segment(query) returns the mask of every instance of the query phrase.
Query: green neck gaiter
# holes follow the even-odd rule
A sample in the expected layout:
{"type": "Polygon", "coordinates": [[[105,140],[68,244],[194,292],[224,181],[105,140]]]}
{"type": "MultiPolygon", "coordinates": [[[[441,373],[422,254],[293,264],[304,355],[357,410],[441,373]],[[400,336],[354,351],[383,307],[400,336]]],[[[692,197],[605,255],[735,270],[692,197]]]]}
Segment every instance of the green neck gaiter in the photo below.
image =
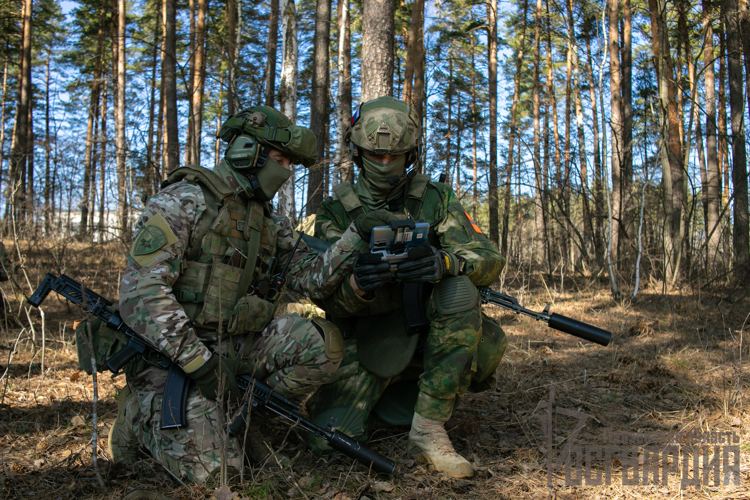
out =
{"type": "Polygon", "coordinates": [[[400,183],[405,172],[406,156],[405,153],[393,161],[386,164],[381,164],[362,156],[363,167],[355,187],[356,192],[362,203],[370,210],[377,210],[385,207],[387,200],[398,198],[404,189],[405,184],[401,183],[401,185],[395,188],[390,182],[392,178],[397,177],[400,183]]]}
{"type": "Polygon", "coordinates": [[[227,179],[232,178],[239,185],[239,189],[245,192],[247,196],[256,198],[262,201],[268,201],[273,198],[284,182],[288,180],[291,174],[290,170],[285,168],[273,159],[268,158],[265,165],[254,174],[260,187],[261,193],[255,191],[251,179],[247,176],[228,165],[228,161],[222,161],[215,169],[217,174],[227,179]]]}

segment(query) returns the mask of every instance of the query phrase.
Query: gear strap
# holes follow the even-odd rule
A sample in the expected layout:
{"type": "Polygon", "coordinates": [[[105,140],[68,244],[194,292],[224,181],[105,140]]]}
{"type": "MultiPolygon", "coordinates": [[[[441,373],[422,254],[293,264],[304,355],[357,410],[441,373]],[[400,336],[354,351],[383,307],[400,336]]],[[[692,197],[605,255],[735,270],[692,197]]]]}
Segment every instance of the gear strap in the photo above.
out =
{"type": "Polygon", "coordinates": [[[351,221],[356,220],[359,216],[364,215],[366,211],[353,188],[351,184],[347,182],[342,182],[333,187],[333,190],[339,201],[343,207],[351,221]]]}

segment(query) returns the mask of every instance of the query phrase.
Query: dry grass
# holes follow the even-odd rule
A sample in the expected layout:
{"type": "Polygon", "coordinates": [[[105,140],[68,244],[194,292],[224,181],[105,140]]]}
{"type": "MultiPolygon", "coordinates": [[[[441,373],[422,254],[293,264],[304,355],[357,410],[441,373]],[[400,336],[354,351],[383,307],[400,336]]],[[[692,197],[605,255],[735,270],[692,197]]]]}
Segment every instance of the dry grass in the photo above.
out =
{"type": "MultiPolygon", "coordinates": [[[[377,427],[370,445],[399,462],[396,474],[388,479],[369,476],[366,470],[346,457],[314,458],[303,443],[304,436],[281,422],[272,422],[265,431],[278,447],[288,434],[285,454],[296,457],[290,471],[253,468],[245,483],[231,489],[246,498],[328,498],[338,500],[386,499],[611,498],[750,498],[748,467],[750,452],[748,405],[748,314],[750,307],[746,289],[716,289],[698,294],[676,291],[664,296],[657,290],[645,289],[637,300],[620,306],[612,302],[604,284],[593,278],[566,278],[564,290],[537,277],[523,283],[519,274],[513,279],[506,277],[504,292],[517,296],[526,307],[538,310],[554,299],[553,311],[610,329],[615,336],[609,348],[579,342],[576,338],[552,331],[544,325],[488,306],[484,310],[500,319],[511,341],[493,391],[465,396],[447,426],[457,450],[473,462],[478,475],[470,480],[452,480],[432,474],[405,454],[406,428],[377,427]],[[545,435],[539,421],[552,383],[555,388],[556,405],[591,415],[577,442],[601,445],[604,426],[619,431],[679,431],[692,429],[734,431],[741,439],[741,486],[733,487],[705,485],[680,491],[677,479],[667,485],[622,486],[622,463],[614,460],[611,486],[566,487],[564,471],[557,472],[552,479],[553,490],[548,489],[545,435]]],[[[0,498],[121,498],[136,488],[155,491],[174,499],[205,499],[215,495],[203,486],[180,486],[149,458],[134,466],[114,465],[107,456],[106,436],[117,410],[116,393],[125,380],[100,376],[99,430],[100,468],[109,490],[99,490],[91,463],[91,379],[77,369],[75,346],[70,345],[71,325],[77,313],[53,296],[45,304],[46,344],[44,373],[41,369],[41,315],[30,310],[38,342],[34,347],[26,314],[7,282],[2,287],[14,310],[0,337],[0,374],[7,372],[0,384],[5,399],[0,414],[0,498]],[[19,338],[10,367],[7,358],[19,338]]],[[[65,272],[88,283],[104,295],[115,297],[124,248],[114,244],[102,247],[66,242],[40,249],[24,248],[30,280],[35,285],[47,270],[65,272]]],[[[558,417],[557,450],[563,443],[575,420],[558,417]]]]}

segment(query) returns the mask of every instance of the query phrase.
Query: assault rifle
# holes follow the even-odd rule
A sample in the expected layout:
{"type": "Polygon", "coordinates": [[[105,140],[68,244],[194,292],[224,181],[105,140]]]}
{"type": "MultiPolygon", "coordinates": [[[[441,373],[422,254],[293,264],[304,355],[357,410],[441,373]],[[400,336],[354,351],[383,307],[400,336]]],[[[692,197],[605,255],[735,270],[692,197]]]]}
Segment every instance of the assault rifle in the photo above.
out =
{"type": "Polygon", "coordinates": [[[549,327],[604,346],[608,345],[611,339],[611,332],[583,322],[555,313],[549,314],[549,303],[541,313],[537,312],[521,307],[517,299],[508,295],[497,292],[488,287],[479,287],[478,290],[483,303],[489,303],[512,311],[516,313],[525,315],[539,321],[547,322],[549,327]]]}
{"type": "MultiPolygon", "coordinates": [[[[127,338],[127,344],[106,361],[106,366],[116,376],[120,369],[138,355],[149,363],[169,370],[163,400],[162,429],[178,428],[186,425],[186,403],[190,380],[179,366],[171,361],[145,341],[123,321],[118,312],[111,308],[112,302],[89,289],[83,288],[79,282],[64,274],[59,277],[48,273],[28,300],[32,306],[39,307],[51,291],[55,291],[75,304],[82,307],[84,302],[89,313],[104,322],[108,328],[121,333],[127,338]]],[[[264,407],[322,438],[326,440],[331,447],[359,461],[377,472],[392,473],[395,468],[395,462],[372,450],[343,433],[331,430],[336,419],[331,420],[324,429],[302,418],[299,413],[299,406],[276,393],[266,385],[250,376],[242,375],[237,380],[239,388],[247,393],[252,405],[264,407]]],[[[237,433],[242,422],[238,418],[231,426],[230,433],[237,433]]]]}

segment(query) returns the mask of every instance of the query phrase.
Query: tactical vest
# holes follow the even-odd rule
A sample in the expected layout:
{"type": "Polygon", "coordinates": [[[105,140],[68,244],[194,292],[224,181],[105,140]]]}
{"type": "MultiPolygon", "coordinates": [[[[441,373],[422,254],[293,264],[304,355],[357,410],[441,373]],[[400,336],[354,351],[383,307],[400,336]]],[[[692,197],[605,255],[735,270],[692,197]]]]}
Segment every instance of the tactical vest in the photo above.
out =
{"type": "Polygon", "coordinates": [[[162,187],[183,181],[198,185],[202,190],[206,203],[206,209],[198,224],[193,230],[190,243],[181,262],[180,274],[173,287],[175,295],[189,317],[196,325],[215,329],[221,316],[222,323],[226,324],[238,300],[246,295],[249,287],[259,278],[269,272],[268,263],[276,255],[277,237],[277,228],[270,216],[268,204],[235,193],[222,178],[210,170],[199,166],[181,167],[171,173],[162,187]]]}

